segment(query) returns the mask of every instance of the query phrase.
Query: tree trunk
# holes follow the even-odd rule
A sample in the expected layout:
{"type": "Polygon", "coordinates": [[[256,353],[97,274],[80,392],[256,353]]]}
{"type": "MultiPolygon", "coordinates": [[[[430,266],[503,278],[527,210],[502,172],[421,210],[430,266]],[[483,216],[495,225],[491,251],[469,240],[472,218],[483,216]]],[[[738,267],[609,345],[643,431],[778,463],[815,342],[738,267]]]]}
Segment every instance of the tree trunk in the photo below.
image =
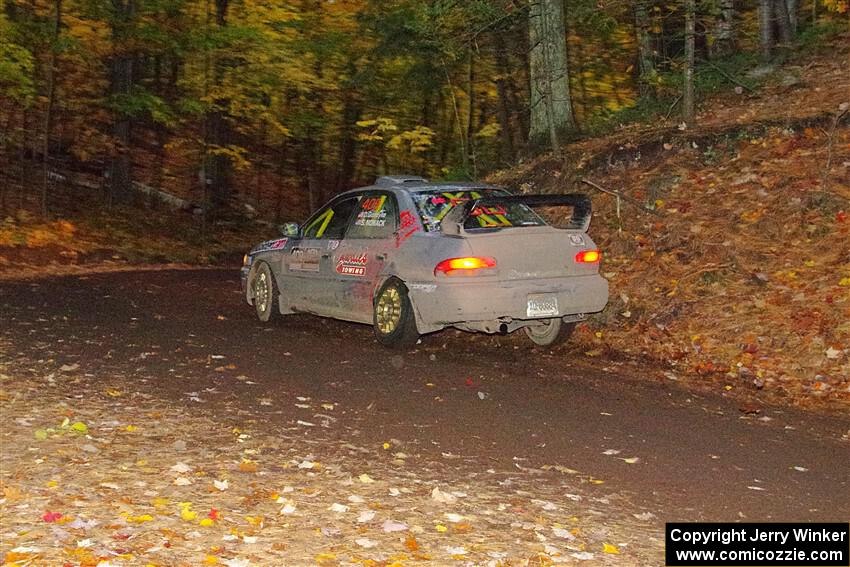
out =
{"type": "Polygon", "coordinates": [[[352,81],[357,72],[354,60],[350,58],[347,71],[349,79],[343,90],[343,106],[340,129],[339,162],[338,172],[335,186],[337,192],[341,192],[349,188],[353,180],[355,168],[355,163],[357,148],[357,128],[356,123],[361,119],[362,111],[362,103],[357,97],[355,86],[352,81]]]}
{"type": "Polygon", "coordinates": [[[793,41],[793,37],[792,27],[789,16],[788,6],[785,0],[773,0],[773,12],[780,42],[784,48],[788,48],[793,41]]]}
{"type": "Polygon", "coordinates": [[[654,97],[656,93],[654,86],[649,82],[652,78],[654,74],[654,59],[651,42],[650,33],[650,24],[647,6],[647,0],[636,0],[634,4],[634,14],[637,48],[638,46],[639,93],[642,98],[654,97]]]}
{"type": "Polygon", "coordinates": [[[472,164],[472,177],[474,180],[477,176],[477,163],[475,151],[474,132],[475,96],[475,67],[474,50],[470,48],[468,54],[467,95],[468,94],[467,118],[466,129],[467,151],[469,158],[468,162],[472,164]]]}
{"type": "Polygon", "coordinates": [[[688,126],[693,126],[695,122],[694,77],[695,49],[695,0],[685,0],[685,52],[683,96],[682,100],[683,120],[688,126]]]}
{"type": "MultiPolygon", "coordinates": [[[[133,73],[133,55],[125,51],[131,33],[130,29],[136,12],[135,0],[111,0],[114,11],[112,26],[113,47],[117,52],[113,54],[111,65],[111,93],[114,99],[119,105],[126,102],[120,99],[131,94],[134,80],[133,73]]],[[[132,123],[129,114],[120,108],[115,111],[113,127],[113,146],[109,174],[110,190],[109,203],[126,201],[129,197],[131,189],[131,161],[129,152],[132,123]]]]}
{"type": "Polygon", "coordinates": [[[554,152],[559,152],[559,135],[573,133],[576,128],[571,101],[566,44],[566,32],[563,9],[563,0],[540,0],[531,6],[529,13],[529,34],[530,52],[529,56],[531,99],[531,123],[529,137],[532,142],[538,143],[548,138],[554,152]]]}
{"type": "Polygon", "coordinates": [[[29,178],[30,170],[29,158],[27,154],[27,150],[28,140],[27,136],[29,128],[29,110],[25,107],[22,114],[22,123],[20,143],[20,162],[18,190],[18,209],[23,209],[25,202],[25,191],[26,183],[29,178]]]}
{"type": "Polygon", "coordinates": [[[52,130],[53,112],[55,101],[55,83],[57,48],[62,18],[61,5],[63,0],[55,0],[55,10],[49,58],[47,69],[47,105],[44,120],[44,135],[43,148],[41,206],[42,216],[46,217],[48,213],[49,158],[50,154],[50,138],[52,130]]]}
{"type": "Polygon", "coordinates": [[[797,35],[799,24],[799,0],[786,0],[786,6],[788,14],[791,34],[795,37],[797,35]]]}
{"type": "MultiPolygon", "coordinates": [[[[228,205],[231,191],[233,167],[230,157],[217,151],[228,148],[231,144],[231,132],[227,110],[230,101],[220,97],[214,100],[214,109],[208,113],[207,120],[206,145],[213,150],[205,156],[205,181],[209,196],[209,205],[214,216],[228,205]]],[[[215,0],[215,22],[218,27],[222,28],[227,26],[229,0],[215,0]]],[[[213,83],[216,87],[220,87],[223,81],[225,64],[221,57],[217,57],[213,65],[213,83]]]]}
{"type": "Polygon", "coordinates": [[[715,43],[713,47],[713,55],[719,57],[724,57],[734,52],[736,46],[735,27],[735,11],[734,0],[719,0],[719,12],[715,24],[715,43]]]}
{"type": "Polygon", "coordinates": [[[502,164],[509,164],[516,156],[513,136],[513,127],[510,114],[510,105],[508,97],[508,91],[507,80],[510,75],[510,68],[505,43],[500,33],[493,34],[496,74],[495,82],[499,103],[497,115],[500,126],[500,157],[502,164]]]}
{"type": "Polygon", "coordinates": [[[774,44],[773,21],[773,0],[760,0],[759,7],[759,33],[761,58],[765,62],[769,61],[772,57],[774,44]]]}

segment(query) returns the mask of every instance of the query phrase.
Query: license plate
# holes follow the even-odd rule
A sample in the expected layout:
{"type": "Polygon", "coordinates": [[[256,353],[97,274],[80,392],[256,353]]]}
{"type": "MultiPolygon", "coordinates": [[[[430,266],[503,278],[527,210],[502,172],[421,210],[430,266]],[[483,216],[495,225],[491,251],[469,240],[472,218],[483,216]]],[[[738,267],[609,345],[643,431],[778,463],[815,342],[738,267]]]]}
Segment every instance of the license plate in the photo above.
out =
{"type": "Polygon", "coordinates": [[[529,295],[527,302],[527,317],[536,317],[557,316],[559,313],[557,298],[555,295],[529,295]]]}

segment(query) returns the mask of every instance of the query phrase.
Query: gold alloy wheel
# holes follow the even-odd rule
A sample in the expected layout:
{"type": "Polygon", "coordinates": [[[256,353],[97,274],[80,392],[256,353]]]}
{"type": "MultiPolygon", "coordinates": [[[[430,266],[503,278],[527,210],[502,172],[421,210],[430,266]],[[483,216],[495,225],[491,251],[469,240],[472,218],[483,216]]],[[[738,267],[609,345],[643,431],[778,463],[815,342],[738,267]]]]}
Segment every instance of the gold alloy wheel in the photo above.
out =
{"type": "Polygon", "coordinates": [[[268,278],[265,271],[260,271],[254,281],[254,294],[255,306],[259,312],[263,313],[267,310],[270,295],[268,278]]]}
{"type": "Polygon", "coordinates": [[[394,332],[397,328],[401,318],[402,300],[398,289],[391,285],[382,291],[377,301],[376,308],[376,322],[379,330],[383,335],[388,335],[394,332]]]}

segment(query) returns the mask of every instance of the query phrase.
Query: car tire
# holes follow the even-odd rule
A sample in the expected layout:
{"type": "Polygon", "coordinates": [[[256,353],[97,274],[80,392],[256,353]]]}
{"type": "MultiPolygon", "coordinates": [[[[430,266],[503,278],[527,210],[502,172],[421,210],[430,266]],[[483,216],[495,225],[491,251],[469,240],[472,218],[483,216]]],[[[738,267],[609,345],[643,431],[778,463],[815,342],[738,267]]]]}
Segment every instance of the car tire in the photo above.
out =
{"type": "Polygon", "coordinates": [[[416,327],[415,317],[406,286],[396,278],[390,278],[385,282],[376,295],[373,304],[373,329],[378,342],[385,346],[393,348],[405,348],[415,345],[420,336],[416,327]]]}
{"type": "Polygon", "coordinates": [[[258,319],[263,322],[268,322],[276,318],[279,314],[279,290],[270,267],[267,263],[261,262],[254,271],[250,283],[253,302],[258,319]]]}
{"type": "Polygon", "coordinates": [[[528,337],[535,345],[545,347],[553,346],[566,340],[571,336],[576,325],[575,323],[565,323],[559,318],[547,319],[545,324],[527,326],[523,328],[528,337]]]}

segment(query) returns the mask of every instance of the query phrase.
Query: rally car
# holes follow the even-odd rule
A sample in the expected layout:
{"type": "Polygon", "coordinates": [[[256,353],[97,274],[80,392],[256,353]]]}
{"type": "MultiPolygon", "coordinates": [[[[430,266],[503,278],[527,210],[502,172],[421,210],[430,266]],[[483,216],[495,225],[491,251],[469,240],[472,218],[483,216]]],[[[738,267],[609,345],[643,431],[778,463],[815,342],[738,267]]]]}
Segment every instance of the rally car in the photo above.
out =
{"type": "Polygon", "coordinates": [[[486,333],[509,333],[521,328],[536,345],[549,346],[569,336],[576,323],[605,308],[608,298],[608,283],[599,273],[600,253],[587,233],[592,210],[587,195],[513,195],[502,188],[470,183],[430,183],[419,176],[387,176],[370,186],[338,194],[300,226],[292,223],[282,226],[282,237],[261,243],[244,256],[241,278],[245,299],[261,321],[299,312],[372,325],[378,342],[391,347],[410,347],[422,335],[450,327],[486,333]],[[565,228],[554,228],[537,213],[538,207],[568,207],[572,209],[565,228]]]}

